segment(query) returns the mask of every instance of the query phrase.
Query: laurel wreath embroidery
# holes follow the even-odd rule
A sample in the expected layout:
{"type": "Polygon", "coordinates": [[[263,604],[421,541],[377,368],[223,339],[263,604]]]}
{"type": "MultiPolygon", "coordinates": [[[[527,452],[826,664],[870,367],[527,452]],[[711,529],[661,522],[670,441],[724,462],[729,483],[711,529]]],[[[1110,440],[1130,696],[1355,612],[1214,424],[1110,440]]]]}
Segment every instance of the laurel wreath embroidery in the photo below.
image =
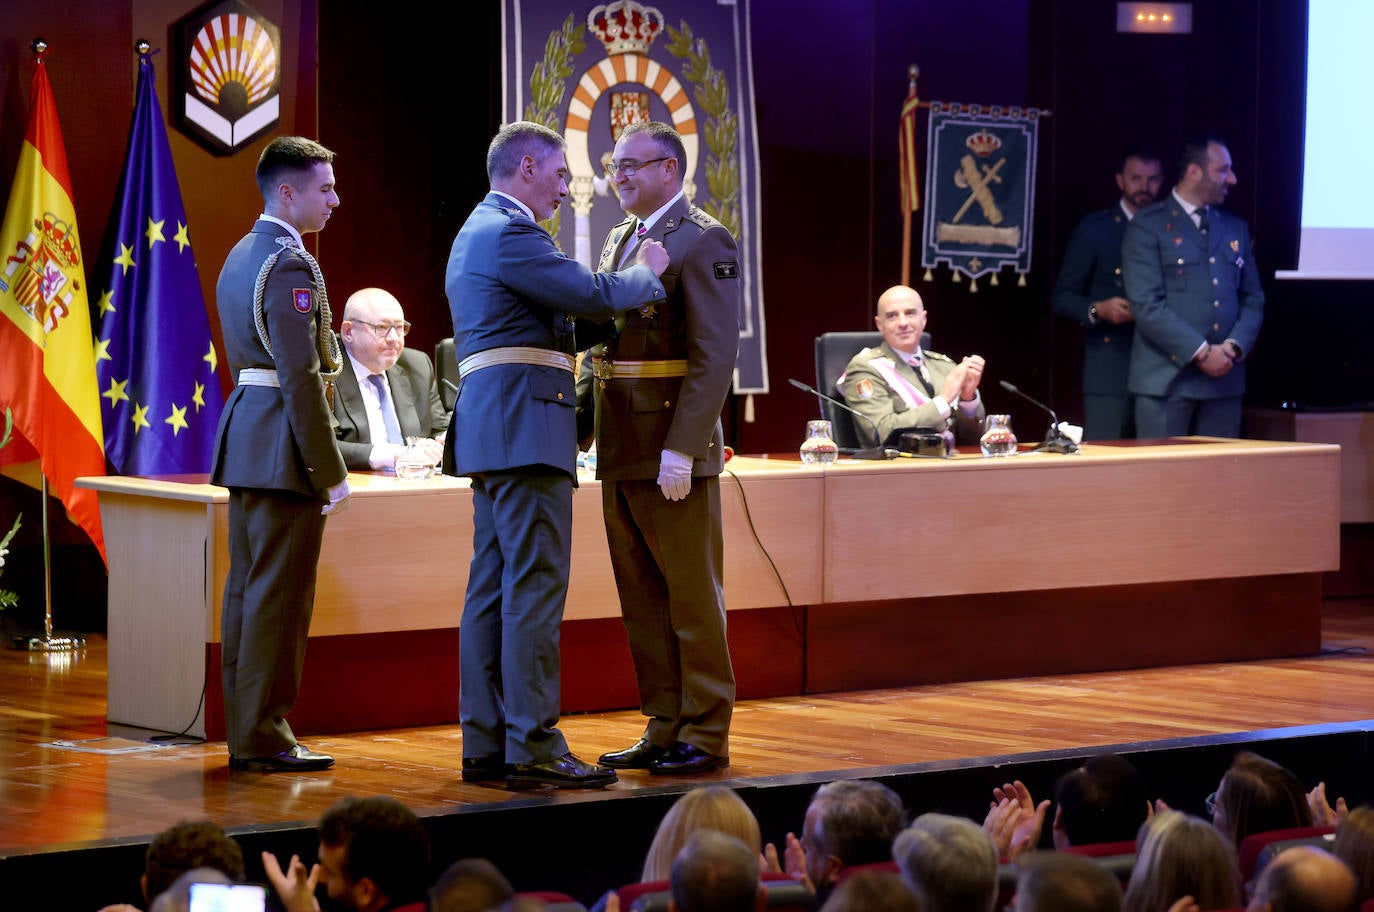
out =
{"type": "MultiPolygon", "coordinates": [[[[545,45],[545,56],[532,68],[530,80],[531,100],[525,109],[524,116],[527,121],[541,124],[557,132],[562,133],[558,112],[565,98],[567,81],[573,74],[571,59],[584,51],[586,26],[576,21],[571,12],[564,21],[561,29],[550,32],[545,45]]],[[[554,239],[556,245],[561,219],[561,211],[556,211],[551,218],[542,223],[554,239]]]]}
{"type": "Polygon", "coordinates": [[[687,22],[680,19],[680,28],[666,27],[671,40],[666,49],[673,55],[686,61],[682,75],[695,86],[693,97],[698,107],[709,115],[703,125],[703,135],[710,153],[703,162],[711,197],[697,204],[718,220],[738,239],[741,235],[739,205],[740,182],[738,156],[738,116],[729,106],[729,86],[724,74],[711,65],[709,47],[703,39],[695,39],[687,22]]]}

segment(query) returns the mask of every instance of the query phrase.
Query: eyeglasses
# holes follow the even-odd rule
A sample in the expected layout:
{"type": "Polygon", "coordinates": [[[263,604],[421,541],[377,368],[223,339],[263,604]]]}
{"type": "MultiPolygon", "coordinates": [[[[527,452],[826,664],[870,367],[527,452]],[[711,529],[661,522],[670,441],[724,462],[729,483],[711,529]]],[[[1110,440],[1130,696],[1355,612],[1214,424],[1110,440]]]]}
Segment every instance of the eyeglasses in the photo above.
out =
{"type": "Polygon", "coordinates": [[[1217,815],[1219,806],[1217,802],[1218,794],[1214,791],[1205,797],[1205,805],[1208,815],[1214,817],[1217,815]]]}
{"type": "Polygon", "coordinates": [[[638,161],[631,159],[624,160],[618,163],[614,162],[607,163],[605,170],[607,177],[614,179],[619,171],[627,177],[633,177],[639,169],[647,165],[668,160],[673,157],[669,156],[642,161],[638,161]]]}
{"type": "Polygon", "coordinates": [[[402,339],[409,333],[412,324],[406,320],[400,323],[390,323],[380,324],[355,319],[350,322],[368,327],[378,339],[385,339],[395,331],[402,339]]]}

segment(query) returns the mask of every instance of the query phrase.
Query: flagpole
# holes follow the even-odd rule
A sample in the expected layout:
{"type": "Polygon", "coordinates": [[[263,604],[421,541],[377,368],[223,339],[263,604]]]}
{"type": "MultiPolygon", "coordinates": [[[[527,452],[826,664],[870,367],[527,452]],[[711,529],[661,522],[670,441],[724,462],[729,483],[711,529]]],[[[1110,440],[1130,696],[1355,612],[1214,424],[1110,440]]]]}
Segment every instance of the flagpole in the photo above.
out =
{"type": "MultiPolygon", "coordinates": [[[[902,247],[901,260],[901,285],[910,285],[911,234],[912,214],[912,207],[905,198],[902,205],[903,213],[902,247]]],[[[917,80],[919,75],[919,67],[913,63],[908,66],[907,73],[909,82],[908,87],[908,99],[916,97],[917,80]]],[[[913,145],[907,151],[913,161],[915,160],[914,135],[914,130],[911,138],[913,145]]],[[[906,169],[907,161],[899,161],[899,167],[906,169]]]]}
{"type": "MultiPolygon", "coordinates": [[[[78,633],[54,637],[52,619],[51,553],[48,514],[48,481],[46,473],[41,473],[40,502],[44,572],[44,592],[45,598],[44,631],[42,635],[28,636],[15,636],[10,644],[13,648],[36,652],[66,652],[84,649],[86,644],[85,637],[78,633]]],[[[32,43],[32,48],[40,63],[48,48],[47,41],[37,37],[32,43]]]]}

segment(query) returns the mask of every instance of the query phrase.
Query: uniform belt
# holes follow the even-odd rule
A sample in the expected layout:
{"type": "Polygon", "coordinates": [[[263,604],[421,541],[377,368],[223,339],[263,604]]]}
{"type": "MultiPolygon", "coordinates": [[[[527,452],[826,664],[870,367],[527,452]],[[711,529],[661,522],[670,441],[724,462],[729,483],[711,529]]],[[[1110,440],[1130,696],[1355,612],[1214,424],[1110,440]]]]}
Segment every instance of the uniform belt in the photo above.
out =
{"type": "Polygon", "coordinates": [[[277,371],[273,369],[247,368],[240,370],[238,377],[238,386],[253,386],[280,387],[280,384],[277,371]]]}
{"type": "Polygon", "coordinates": [[[513,346],[495,348],[482,351],[464,358],[459,365],[459,375],[460,379],[477,370],[503,364],[523,364],[550,367],[573,372],[575,360],[574,356],[561,352],[537,347],[513,346]]]}
{"type": "Polygon", "coordinates": [[[660,378],[685,377],[688,372],[688,361],[684,359],[646,360],[622,360],[597,357],[593,359],[593,374],[599,380],[643,378],[660,378]]]}

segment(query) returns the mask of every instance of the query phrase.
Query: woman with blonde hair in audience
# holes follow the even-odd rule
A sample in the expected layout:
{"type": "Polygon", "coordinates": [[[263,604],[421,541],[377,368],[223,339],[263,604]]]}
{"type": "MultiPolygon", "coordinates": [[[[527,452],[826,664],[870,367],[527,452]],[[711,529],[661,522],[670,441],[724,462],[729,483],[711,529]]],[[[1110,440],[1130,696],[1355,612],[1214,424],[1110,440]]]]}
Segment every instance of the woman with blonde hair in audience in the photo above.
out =
{"type": "Polygon", "coordinates": [[[1351,810],[1336,826],[1333,854],[1344,862],[1356,876],[1359,902],[1363,903],[1374,898],[1374,807],[1362,806],[1351,810]]]}
{"type": "Polygon", "coordinates": [[[1228,838],[1236,850],[1249,835],[1268,831],[1312,826],[1312,816],[1306,792],[1295,774],[1279,764],[1248,751],[1243,751],[1237,754],[1231,766],[1223,776],[1216,792],[1208,796],[1207,804],[1214,826],[1228,838]]]}
{"type": "MultiPolygon", "coordinates": [[[[739,839],[757,853],[761,848],[761,834],[757,818],[736,792],[726,787],[713,785],[695,788],[679,797],[660,822],[647,853],[640,880],[645,883],[670,880],[673,861],[694,832],[704,829],[716,830],[739,839]]],[[[604,911],[608,899],[617,892],[611,889],[592,908],[592,912],[604,911]]]]}
{"type": "Polygon", "coordinates": [[[1166,811],[1155,815],[1143,825],[1137,839],[1138,844],[1137,861],[1123,900],[1123,912],[1166,912],[1184,897],[1192,898],[1190,906],[1204,911],[1235,908],[1243,905],[1241,885],[1234,851],[1220,832],[1208,821],[1176,811],[1166,811]]]}

